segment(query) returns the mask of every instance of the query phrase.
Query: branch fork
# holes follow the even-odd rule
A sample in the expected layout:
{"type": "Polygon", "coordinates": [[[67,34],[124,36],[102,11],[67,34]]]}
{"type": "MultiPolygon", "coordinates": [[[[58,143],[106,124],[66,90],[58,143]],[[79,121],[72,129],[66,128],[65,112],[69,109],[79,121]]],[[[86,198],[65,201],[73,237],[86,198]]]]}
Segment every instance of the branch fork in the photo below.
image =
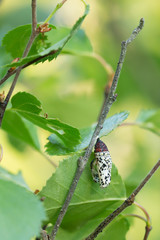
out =
{"type": "MultiPolygon", "coordinates": [[[[64,216],[66,212],[77,185],[77,184],[90,156],[93,148],[100,132],[103,127],[103,124],[110,109],[117,96],[115,93],[117,87],[118,81],[122,67],[125,57],[127,49],[128,44],[131,43],[142,29],[144,25],[144,20],[145,19],[141,18],[138,27],[133,31],[131,35],[127,40],[122,42],[121,47],[121,51],[115,74],[112,83],[111,87],[107,90],[109,90],[108,94],[105,94],[104,102],[103,102],[98,121],[97,125],[91,139],[87,149],[83,157],[80,157],[80,159],[78,159],[78,164],[76,173],[65,201],[63,205],[51,234],[50,239],[53,240],[55,239],[56,235],[64,216]]],[[[134,200],[133,198],[134,196],[126,201],[129,201],[130,205],[132,204],[134,200]]],[[[127,202],[124,202],[124,205],[127,205],[127,202]]]]}

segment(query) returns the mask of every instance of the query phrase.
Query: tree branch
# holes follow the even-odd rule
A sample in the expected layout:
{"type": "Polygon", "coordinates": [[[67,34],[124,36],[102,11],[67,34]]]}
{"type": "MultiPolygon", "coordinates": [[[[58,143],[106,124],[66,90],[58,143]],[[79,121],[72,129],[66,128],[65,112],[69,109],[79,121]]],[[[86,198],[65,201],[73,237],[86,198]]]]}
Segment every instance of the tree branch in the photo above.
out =
{"type": "MultiPolygon", "coordinates": [[[[37,22],[36,17],[36,0],[32,0],[32,33],[27,45],[24,51],[22,58],[26,57],[27,56],[34,41],[36,37],[36,36],[40,33],[36,31],[37,22]]],[[[0,105],[0,126],[1,126],[4,113],[9,101],[15,87],[19,76],[22,69],[22,66],[21,66],[17,69],[16,74],[9,90],[5,100],[3,104],[0,105]]]]}
{"type": "MultiPolygon", "coordinates": [[[[23,54],[23,58],[27,56],[29,54],[26,52],[29,52],[28,49],[29,48],[29,51],[31,46],[30,45],[31,42],[32,44],[36,36],[32,40],[33,36],[33,33],[35,33],[35,35],[39,35],[38,34],[36,27],[37,29],[37,25],[36,8],[36,0],[32,0],[32,34],[30,38],[26,48],[23,54]]],[[[20,67],[23,68],[21,69],[25,68],[41,59],[45,58],[47,56],[52,55],[57,51],[51,51],[50,53],[40,57],[20,67]]],[[[57,10],[63,6],[63,4],[68,0],[62,0],[56,7],[52,13],[44,22],[45,23],[47,23],[50,19],[56,12],[57,10]]],[[[0,80],[0,85],[1,85],[11,76],[17,72],[19,68],[16,69],[10,72],[8,71],[4,77],[0,80]]]]}
{"type": "Polygon", "coordinates": [[[42,229],[40,233],[42,238],[42,240],[49,240],[48,235],[46,231],[42,229]]]}
{"type": "Polygon", "coordinates": [[[145,235],[143,240],[147,240],[150,232],[152,229],[152,227],[147,225],[146,224],[145,231],[145,235]]]}
{"type": "MultiPolygon", "coordinates": [[[[22,68],[23,69],[31,65],[44,58],[48,56],[50,56],[56,53],[58,51],[54,50],[49,53],[45,55],[39,57],[21,66],[22,68]]],[[[16,73],[17,73],[18,69],[18,68],[10,72],[9,70],[4,77],[0,80],[0,85],[1,85],[9,78],[16,73]]]]}
{"type": "Polygon", "coordinates": [[[116,99],[117,94],[116,96],[115,92],[117,87],[118,81],[122,67],[125,57],[128,44],[132,42],[136,37],[143,27],[144,25],[144,20],[145,19],[141,18],[138,27],[133,31],[131,35],[127,40],[122,42],[121,47],[121,51],[115,74],[113,80],[111,87],[107,95],[105,93],[105,97],[100,114],[97,125],[91,139],[88,147],[83,157],[78,158],[78,164],[76,173],[65,201],[63,206],[60,212],[54,227],[51,234],[51,240],[54,240],[57,232],[63,219],[75,190],[78,182],[83,171],[91,154],[96,141],[101,129],[103,128],[103,124],[109,111],[111,106],[116,99]]]}
{"type": "MultiPolygon", "coordinates": [[[[158,168],[159,168],[160,164],[160,160],[158,160],[158,161],[152,169],[147,175],[144,179],[140,184],[126,200],[112,213],[92,232],[85,240],[92,240],[96,238],[98,234],[102,232],[102,231],[108,224],[126,208],[133,204],[135,199],[135,197],[141,190],[144,186],[149,180],[158,168]]],[[[150,230],[147,228],[145,236],[146,235],[148,236],[150,230]]],[[[148,238],[143,238],[146,239],[148,238]]]]}

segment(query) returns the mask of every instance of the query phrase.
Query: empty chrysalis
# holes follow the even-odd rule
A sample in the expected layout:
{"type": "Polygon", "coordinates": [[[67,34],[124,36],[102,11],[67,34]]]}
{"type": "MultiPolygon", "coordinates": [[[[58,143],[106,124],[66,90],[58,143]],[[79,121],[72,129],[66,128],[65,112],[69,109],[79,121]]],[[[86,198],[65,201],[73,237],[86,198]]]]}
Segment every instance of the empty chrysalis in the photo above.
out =
{"type": "Polygon", "coordinates": [[[94,181],[99,183],[100,185],[100,187],[104,188],[108,186],[110,184],[111,180],[111,176],[112,162],[110,154],[107,147],[104,143],[105,142],[101,141],[98,137],[96,144],[95,145],[95,149],[94,154],[95,152],[95,158],[91,163],[90,167],[91,167],[92,176],[94,181]]]}

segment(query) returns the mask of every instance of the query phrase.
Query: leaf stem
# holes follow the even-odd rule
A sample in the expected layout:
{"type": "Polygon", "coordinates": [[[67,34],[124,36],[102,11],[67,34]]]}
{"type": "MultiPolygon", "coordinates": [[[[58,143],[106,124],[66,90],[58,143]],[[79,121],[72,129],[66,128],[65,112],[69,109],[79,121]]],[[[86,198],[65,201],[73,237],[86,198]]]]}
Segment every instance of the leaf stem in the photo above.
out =
{"type": "MultiPolygon", "coordinates": [[[[144,186],[149,180],[158,168],[159,168],[160,164],[160,160],[158,160],[158,161],[144,179],[139,185],[125,201],[112,213],[105,219],[104,220],[87,238],[84,239],[87,240],[92,240],[96,238],[98,234],[102,232],[105,227],[111,222],[112,222],[115,217],[119,215],[122,211],[128,207],[133,204],[136,196],[141,190],[144,186]]],[[[147,233],[145,234],[148,238],[149,231],[148,227],[146,225],[147,229],[147,233]]],[[[148,239],[145,236],[144,240],[148,239]]]]}
{"type": "Polygon", "coordinates": [[[53,16],[57,11],[58,10],[60,9],[67,0],[62,0],[62,2],[58,3],[55,8],[52,12],[47,18],[44,22],[43,24],[46,23],[48,23],[53,16]]]}
{"type": "Polygon", "coordinates": [[[138,203],[136,202],[134,202],[134,206],[135,205],[142,210],[145,215],[147,220],[146,224],[148,225],[146,226],[151,226],[151,218],[146,209],[138,203]]]}
{"type": "Polygon", "coordinates": [[[146,240],[147,239],[149,234],[152,229],[151,222],[151,217],[150,216],[144,207],[139,204],[140,203],[134,202],[135,205],[141,209],[144,213],[146,217],[146,221],[145,232],[144,240],[146,240]]]}
{"type": "Polygon", "coordinates": [[[145,234],[143,240],[147,240],[148,237],[151,230],[152,230],[152,226],[150,225],[148,225],[148,220],[141,216],[134,214],[126,214],[122,216],[131,217],[136,217],[142,220],[146,223],[145,230],[145,234]]]}
{"type": "Polygon", "coordinates": [[[93,148],[100,132],[103,127],[103,124],[110,109],[110,108],[115,100],[117,95],[115,93],[117,87],[118,81],[122,67],[125,57],[127,49],[128,44],[131,43],[142,29],[144,25],[144,19],[142,18],[137,28],[133,31],[131,35],[127,40],[122,42],[121,47],[121,51],[115,74],[112,83],[111,87],[109,90],[108,95],[105,94],[105,97],[100,114],[97,125],[91,139],[89,144],[83,157],[78,158],[78,164],[76,173],[71,185],[70,189],[63,205],[51,234],[51,240],[54,240],[61,223],[65,214],[67,210],[72,197],[76,188],[77,184],[90,156],[93,148]]]}
{"type": "Polygon", "coordinates": [[[54,164],[56,163],[52,161],[44,152],[40,151],[37,152],[41,153],[42,156],[55,168],[57,168],[57,164],[54,164]]]}
{"type": "Polygon", "coordinates": [[[142,220],[147,224],[147,220],[143,217],[139,215],[135,214],[124,214],[123,217],[134,217],[138,218],[142,220]]]}

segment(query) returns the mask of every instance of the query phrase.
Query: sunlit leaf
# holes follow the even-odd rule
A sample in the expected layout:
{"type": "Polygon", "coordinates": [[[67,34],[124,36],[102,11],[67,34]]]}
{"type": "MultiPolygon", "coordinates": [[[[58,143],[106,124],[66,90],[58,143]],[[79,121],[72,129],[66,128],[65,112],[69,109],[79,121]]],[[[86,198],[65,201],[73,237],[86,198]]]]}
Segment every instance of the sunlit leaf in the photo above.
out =
{"type": "Polygon", "coordinates": [[[2,125],[2,128],[10,134],[16,137],[29,144],[34,148],[39,149],[38,140],[34,130],[35,125],[54,134],[58,140],[62,142],[66,147],[71,148],[75,146],[80,143],[80,135],[79,130],[69,125],[64,123],[57,119],[51,118],[47,118],[44,116],[39,115],[41,108],[41,104],[38,99],[34,96],[28,93],[24,92],[19,92],[11,98],[12,107],[6,111],[2,125]]]}
{"type": "Polygon", "coordinates": [[[40,101],[34,96],[26,92],[19,92],[13,96],[11,100],[13,110],[14,109],[15,109],[33,113],[38,114],[42,111],[42,109],[40,101]]]}
{"type": "MultiPolygon", "coordinates": [[[[66,30],[63,29],[65,28],[54,30],[54,33],[52,33],[52,37],[50,37],[51,33],[48,33],[49,39],[51,40],[51,44],[47,39],[47,44],[43,47],[46,48],[42,51],[38,50],[34,47],[36,44],[36,42],[33,46],[35,50],[31,49],[31,50],[28,57],[19,60],[19,62],[11,64],[5,65],[5,67],[18,66],[22,66],[20,65],[26,64],[36,59],[38,59],[36,63],[43,62],[47,60],[51,61],[53,59],[57,57],[68,42],[75,34],[80,27],[83,21],[87,15],[89,11],[89,7],[87,6],[86,8],[83,16],[79,18],[70,31],[66,30]],[[56,30],[57,32],[58,36],[62,36],[61,37],[57,37],[57,41],[53,41],[54,37],[56,40],[56,30]],[[58,31],[63,31],[59,35],[58,31]],[[51,46],[49,45],[52,44],[51,46]]],[[[7,49],[7,51],[11,53],[14,58],[21,54],[19,52],[18,54],[16,50],[12,50],[13,46],[15,47],[19,41],[19,39],[17,42],[17,37],[15,37],[16,33],[18,30],[18,35],[23,35],[23,26],[20,27],[15,29],[10,32],[4,37],[3,41],[3,45],[5,45],[7,49]],[[13,43],[11,43],[11,37],[13,38],[13,43]],[[15,41],[14,38],[16,39],[15,41]]],[[[71,43],[67,48],[66,46],[66,51],[80,51],[77,49],[82,49],[84,45],[84,50],[86,50],[87,45],[87,49],[91,50],[91,46],[86,36],[85,38],[84,32],[80,31],[77,36],[73,42],[73,46],[71,43]],[[79,39],[79,36],[81,36],[81,39],[79,39]],[[76,43],[77,38],[78,42],[76,43]]],[[[23,42],[23,50],[27,42],[26,40],[29,32],[31,28],[31,25],[25,25],[24,27],[26,31],[27,36],[25,36],[25,40],[21,42],[23,42]]],[[[22,55],[22,50],[21,53],[22,55]]]]}
{"type": "MultiPolygon", "coordinates": [[[[80,130],[81,139],[81,143],[74,148],[66,148],[66,147],[61,140],[60,142],[55,135],[50,135],[48,139],[49,139],[49,141],[46,145],[46,152],[50,155],[64,155],[75,152],[80,151],[87,147],[90,141],[96,126],[96,124],[91,125],[93,126],[83,129],[80,130]]],[[[128,117],[129,113],[126,111],[118,114],[116,114],[111,117],[106,119],[104,123],[103,128],[100,133],[99,136],[100,137],[108,135],[111,131],[112,131],[119,125],[128,117]]]]}
{"type": "Polygon", "coordinates": [[[20,26],[8,32],[4,37],[2,43],[3,46],[5,46],[6,51],[10,53],[13,58],[22,57],[23,51],[24,53],[25,46],[26,46],[28,41],[31,34],[31,24],[27,25],[20,26]]]}

